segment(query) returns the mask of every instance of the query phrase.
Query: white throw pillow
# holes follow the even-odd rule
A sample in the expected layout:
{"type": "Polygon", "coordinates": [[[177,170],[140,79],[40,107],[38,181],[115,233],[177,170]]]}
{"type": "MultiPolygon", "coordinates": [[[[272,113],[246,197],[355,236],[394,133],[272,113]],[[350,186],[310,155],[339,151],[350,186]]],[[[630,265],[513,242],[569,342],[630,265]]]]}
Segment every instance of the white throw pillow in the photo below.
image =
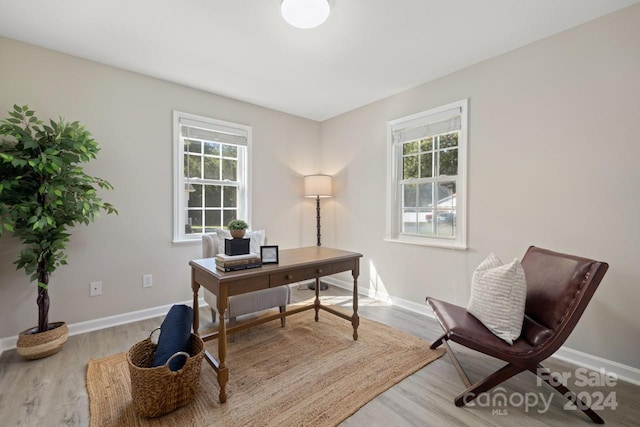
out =
{"type": "MultiPolygon", "coordinates": [[[[265,242],[265,230],[258,230],[254,231],[247,231],[245,234],[245,238],[250,238],[250,252],[255,254],[260,255],[260,246],[263,246],[265,242]]],[[[224,239],[231,239],[231,235],[228,230],[218,229],[216,231],[217,239],[217,243],[218,253],[224,253],[225,244],[224,239]]]]}
{"type": "Polygon", "coordinates": [[[466,310],[484,324],[491,332],[511,345],[520,335],[523,323],[526,297],[526,283],[524,271],[520,263],[517,259],[510,263],[503,265],[499,258],[492,253],[474,270],[471,287],[471,296],[466,310]]]}

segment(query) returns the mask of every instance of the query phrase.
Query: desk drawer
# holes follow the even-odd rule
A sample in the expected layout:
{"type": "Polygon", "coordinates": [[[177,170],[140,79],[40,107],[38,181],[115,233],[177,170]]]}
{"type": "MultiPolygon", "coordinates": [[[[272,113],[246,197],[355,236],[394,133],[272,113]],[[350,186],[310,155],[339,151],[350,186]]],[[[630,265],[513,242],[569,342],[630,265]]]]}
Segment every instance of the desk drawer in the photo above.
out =
{"type": "Polygon", "coordinates": [[[228,296],[238,295],[263,289],[267,289],[269,286],[269,279],[265,276],[257,276],[259,277],[245,278],[240,280],[234,281],[228,283],[228,296]]]}
{"type": "Polygon", "coordinates": [[[353,269],[355,265],[353,261],[343,261],[345,262],[323,264],[318,266],[295,269],[285,272],[280,272],[272,273],[269,278],[270,287],[293,283],[301,281],[329,275],[353,269]]]}

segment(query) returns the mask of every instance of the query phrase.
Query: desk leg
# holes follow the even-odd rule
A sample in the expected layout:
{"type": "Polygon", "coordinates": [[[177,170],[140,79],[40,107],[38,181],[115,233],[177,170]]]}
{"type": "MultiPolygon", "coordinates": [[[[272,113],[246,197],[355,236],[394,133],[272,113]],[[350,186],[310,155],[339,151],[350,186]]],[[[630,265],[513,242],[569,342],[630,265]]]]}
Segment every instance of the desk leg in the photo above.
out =
{"type": "Polygon", "coordinates": [[[225,315],[228,303],[227,290],[220,286],[220,294],[217,299],[219,319],[218,353],[219,366],[218,368],[217,377],[220,389],[219,399],[220,403],[225,403],[227,399],[226,386],[228,379],[228,369],[226,365],[227,341],[227,336],[225,315]]]}
{"type": "Polygon", "coordinates": [[[358,301],[357,278],[359,274],[357,269],[352,270],[353,280],[353,313],[351,321],[354,330],[353,335],[354,340],[358,340],[358,335],[357,331],[359,324],[359,317],[357,312],[358,310],[358,301]]]}
{"type": "Polygon", "coordinates": [[[192,268],[192,280],[193,302],[192,306],[193,310],[193,332],[195,335],[199,335],[199,308],[198,297],[200,285],[195,281],[195,274],[192,268]]]}
{"type": "Polygon", "coordinates": [[[320,287],[321,281],[320,283],[320,278],[316,278],[315,281],[315,299],[314,303],[315,315],[315,321],[318,322],[319,320],[320,301],[319,296],[320,287]]]}

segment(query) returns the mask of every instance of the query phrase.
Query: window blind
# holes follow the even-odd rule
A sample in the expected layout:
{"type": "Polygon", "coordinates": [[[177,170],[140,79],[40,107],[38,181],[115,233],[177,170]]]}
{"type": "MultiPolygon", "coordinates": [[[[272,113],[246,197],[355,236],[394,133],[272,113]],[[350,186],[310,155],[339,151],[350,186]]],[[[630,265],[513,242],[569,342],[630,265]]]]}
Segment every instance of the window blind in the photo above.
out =
{"type": "Polygon", "coordinates": [[[409,122],[402,123],[399,129],[393,130],[393,144],[400,144],[429,137],[440,134],[456,131],[461,129],[461,108],[455,108],[425,117],[420,118],[409,122]]]}
{"type": "Polygon", "coordinates": [[[191,138],[228,144],[247,146],[248,136],[247,132],[243,129],[233,128],[221,125],[201,122],[192,119],[180,118],[180,132],[182,137],[191,138]]]}

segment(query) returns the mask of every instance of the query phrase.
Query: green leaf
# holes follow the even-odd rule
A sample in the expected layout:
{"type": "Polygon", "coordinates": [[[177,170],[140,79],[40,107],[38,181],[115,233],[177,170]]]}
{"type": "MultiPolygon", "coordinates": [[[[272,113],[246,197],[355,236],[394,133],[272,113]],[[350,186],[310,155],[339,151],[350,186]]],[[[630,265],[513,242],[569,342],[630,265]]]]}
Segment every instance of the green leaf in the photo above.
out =
{"type": "Polygon", "coordinates": [[[7,231],[12,232],[14,231],[14,227],[11,224],[7,223],[2,224],[4,225],[4,229],[7,231]]]}

